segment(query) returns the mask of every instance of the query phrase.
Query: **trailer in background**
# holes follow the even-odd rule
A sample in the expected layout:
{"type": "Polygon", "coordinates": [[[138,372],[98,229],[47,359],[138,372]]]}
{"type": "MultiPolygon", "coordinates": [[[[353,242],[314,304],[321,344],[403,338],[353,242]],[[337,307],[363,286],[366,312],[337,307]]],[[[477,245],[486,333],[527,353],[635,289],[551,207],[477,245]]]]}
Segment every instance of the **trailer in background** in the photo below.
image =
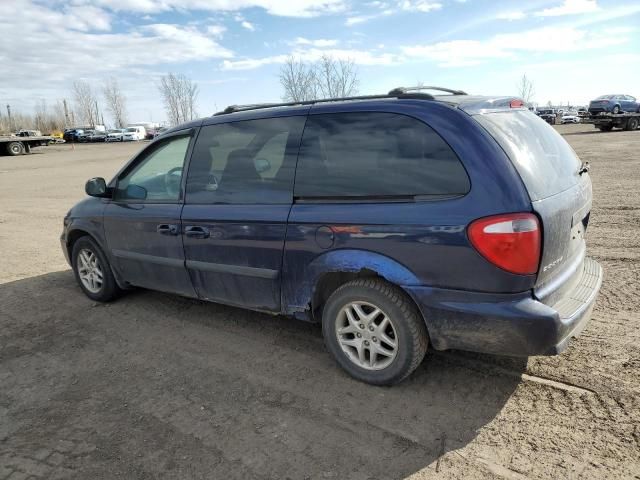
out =
{"type": "Polygon", "coordinates": [[[583,119],[583,123],[591,123],[598,129],[602,131],[610,131],[614,128],[618,128],[629,131],[638,129],[640,125],[640,113],[625,112],[617,114],[609,113],[592,114],[587,118],[583,119]]]}
{"type": "Polygon", "coordinates": [[[46,146],[50,143],[55,141],[54,137],[41,135],[35,136],[23,135],[25,136],[0,136],[0,155],[6,154],[12,156],[32,153],[30,149],[41,146],[46,146]]]}

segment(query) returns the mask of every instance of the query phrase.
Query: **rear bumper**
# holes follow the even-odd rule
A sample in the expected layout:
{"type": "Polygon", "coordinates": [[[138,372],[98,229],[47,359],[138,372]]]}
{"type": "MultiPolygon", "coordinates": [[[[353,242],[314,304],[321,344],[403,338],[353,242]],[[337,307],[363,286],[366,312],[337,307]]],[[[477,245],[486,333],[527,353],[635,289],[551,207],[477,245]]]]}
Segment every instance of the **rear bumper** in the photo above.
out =
{"type": "Polygon", "coordinates": [[[574,289],[552,306],[546,305],[534,298],[531,293],[515,294],[492,294],[410,286],[405,288],[417,303],[425,319],[432,345],[436,350],[456,349],[511,356],[553,355],[562,352],[567,346],[570,339],[576,336],[584,329],[590,318],[603,277],[602,267],[592,259],[586,258],[581,279],[574,289]]]}

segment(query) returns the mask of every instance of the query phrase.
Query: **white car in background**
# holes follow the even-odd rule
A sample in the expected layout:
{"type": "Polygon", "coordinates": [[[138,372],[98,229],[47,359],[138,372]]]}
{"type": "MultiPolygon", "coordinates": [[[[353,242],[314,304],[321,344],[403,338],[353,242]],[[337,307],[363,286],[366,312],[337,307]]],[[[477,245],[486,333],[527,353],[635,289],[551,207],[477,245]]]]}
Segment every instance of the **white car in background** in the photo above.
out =
{"type": "Polygon", "coordinates": [[[564,124],[572,123],[575,124],[580,123],[580,117],[579,117],[577,112],[567,112],[562,115],[562,119],[561,123],[564,124]]]}
{"type": "Polygon", "coordinates": [[[123,134],[123,141],[137,141],[144,140],[146,136],[146,131],[144,127],[140,126],[133,126],[126,128],[123,134]]]}
{"type": "Polygon", "coordinates": [[[126,129],[112,129],[107,132],[107,135],[105,140],[106,142],[123,141],[123,137],[125,130],[126,129]]]}

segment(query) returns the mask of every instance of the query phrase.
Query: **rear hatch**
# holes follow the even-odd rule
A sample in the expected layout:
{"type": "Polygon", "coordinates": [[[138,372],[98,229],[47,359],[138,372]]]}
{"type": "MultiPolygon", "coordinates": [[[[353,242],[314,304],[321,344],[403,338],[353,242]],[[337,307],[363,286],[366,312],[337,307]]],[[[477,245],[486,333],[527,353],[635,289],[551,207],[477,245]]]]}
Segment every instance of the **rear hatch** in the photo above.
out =
{"type": "Polygon", "coordinates": [[[588,173],[580,173],[582,163],[567,142],[552,127],[532,113],[522,109],[514,109],[473,115],[475,119],[494,137],[510,158],[528,191],[534,211],[542,220],[543,240],[542,255],[534,292],[537,298],[548,305],[554,304],[578,284],[582,272],[586,248],[585,239],[592,199],[592,188],[588,173]]]}

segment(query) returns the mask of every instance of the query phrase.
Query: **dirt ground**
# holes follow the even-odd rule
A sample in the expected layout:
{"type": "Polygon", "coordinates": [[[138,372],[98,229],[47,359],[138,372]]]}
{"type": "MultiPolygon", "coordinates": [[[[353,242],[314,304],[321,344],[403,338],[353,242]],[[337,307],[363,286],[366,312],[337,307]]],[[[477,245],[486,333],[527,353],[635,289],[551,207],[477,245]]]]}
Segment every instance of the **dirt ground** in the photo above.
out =
{"type": "Polygon", "coordinates": [[[109,305],[95,304],[80,293],[58,245],[63,216],[72,204],[83,197],[84,180],[92,176],[111,176],[142,144],[59,146],[40,149],[31,156],[0,158],[0,480],[29,478],[124,479],[393,479],[400,478],[603,479],[640,478],[640,131],[601,133],[588,126],[558,126],[582,159],[591,162],[595,198],[588,235],[589,251],[605,267],[605,282],[590,325],[562,356],[513,359],[457,352],[430,353],[416,373],[396,388],[371,387],[348,378],[325,352],[319,326],[147,291],[136,291],[109,305]]]}

